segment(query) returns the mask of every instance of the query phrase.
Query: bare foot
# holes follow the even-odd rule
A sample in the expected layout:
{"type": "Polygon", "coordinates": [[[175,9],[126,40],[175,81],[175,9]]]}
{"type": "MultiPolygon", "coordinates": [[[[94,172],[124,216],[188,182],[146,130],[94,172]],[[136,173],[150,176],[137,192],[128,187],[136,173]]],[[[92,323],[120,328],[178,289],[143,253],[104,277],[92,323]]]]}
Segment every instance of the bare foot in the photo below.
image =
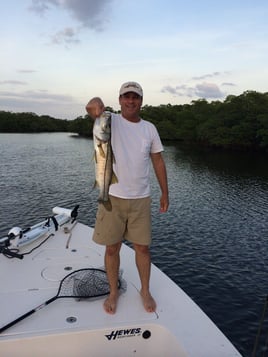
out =
{"type": "Polygon", "coordinates": [[[145,293],[140,292],[141,297],[143,302],[144,307],[146,311],[151,313],[156,311],[156,303],[154,299],[150,293],[151,292],[145,293]]]}
{"type": "Polygon", "coordinates": [[[115,314],[116,310],[117,303],[118,297],[118,295],[112,295],[110,294],[106,299],[104,302],[103,306],[105,311],[110,314],[115,314]]]}

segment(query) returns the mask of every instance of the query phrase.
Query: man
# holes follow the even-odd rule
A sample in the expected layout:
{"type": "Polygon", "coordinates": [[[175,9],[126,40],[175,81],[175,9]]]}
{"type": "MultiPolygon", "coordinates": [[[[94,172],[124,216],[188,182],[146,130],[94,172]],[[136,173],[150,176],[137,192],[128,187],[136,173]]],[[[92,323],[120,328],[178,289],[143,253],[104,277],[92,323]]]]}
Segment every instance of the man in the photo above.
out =
{"type": "MultiPolygon", "coordinates": [[[[144,307],[147,312],[154,312],[156,308],[156,303],[150,292],[149,285],[150,278],[151,262],[149,246],[151,242],[151,207],[149,170],[151,160],[161,190],[160,207],[160,212],[167,212],[169,204],[167,176],[165,164],[161,153],[163,149],[157,130],[153,124],[140,118],[140,111],[143,99],[143,90],[137,82],[127,82],[122,85],[119,92],[119,101],[121,108],[121,114],[112,114],[111,140],[115,160],[113,167],[119,183],[111,184],[109,191],[110,198],[112,205],[112,210],[108,212],[103,205],[99,205],[96,219],[96,223],[93,238],[95,242],[106,246],[105,257],[105,265],[110,286],[110,293],[104,303],[104,308],[107,313],[114,314],[116,310],[118,298],[118,278],[120,262],[120,251],[122,240],[126,239],[132,243],[135,251],[136,263],[141,283],[140,293],[144,307]]],[[[87,113],[95,120],[106,109],[100,98],[92,98],[86,106],[87,113]]]]}

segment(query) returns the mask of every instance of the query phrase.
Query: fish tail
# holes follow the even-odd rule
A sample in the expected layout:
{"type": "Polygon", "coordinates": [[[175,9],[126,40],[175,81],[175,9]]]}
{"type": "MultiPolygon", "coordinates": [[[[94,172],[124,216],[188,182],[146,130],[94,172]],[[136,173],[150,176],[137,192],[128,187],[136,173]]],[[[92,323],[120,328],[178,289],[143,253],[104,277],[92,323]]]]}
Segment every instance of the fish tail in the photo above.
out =
{"type": "Polygon", "coordinates": [[[105,207],[107,211],[111,211],[112,209],[112,205],[109,197],[108,200],[98,199],[98,203],[103,205],[105,207]]]}

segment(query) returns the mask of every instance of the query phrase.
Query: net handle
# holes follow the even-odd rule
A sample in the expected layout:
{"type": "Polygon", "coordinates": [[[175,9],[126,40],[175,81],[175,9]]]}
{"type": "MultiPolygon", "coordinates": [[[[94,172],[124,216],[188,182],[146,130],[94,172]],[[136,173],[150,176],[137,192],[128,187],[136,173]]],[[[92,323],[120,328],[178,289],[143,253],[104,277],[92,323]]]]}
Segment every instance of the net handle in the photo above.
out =
{"type": "Polygon", "coordinates": [[[57,299],[57,295],[56,295],[35,308],[22,315],[4,326],[0,328],[0,334],[4,331],[9,328],[33,314],[37,311],[41,309],[51,303],[57,299]]]}
{"type": "MultiPolygon", "coordinates": [[[[85,270],[92,271],[100,271],[104,273],[106,273],[105,271],[101,269],[91,268],[88,268],[84,269],[80,269],[70,273],[67,275],[61,280],[57,294],[43,303],[12,321],[0,328],[0,334],[7,329],[13,326],[19,322],[30,316],[36,312],[37,311],[48,305],[57,299],[59,296],[62,285],[64,281],[65,280],[72,275],[73,275],[80,271],[87,271],[85,270]]],[[[118,283],[118,289],[122,288],[121,287],[121,282],[119,278],[118,283]]]]}

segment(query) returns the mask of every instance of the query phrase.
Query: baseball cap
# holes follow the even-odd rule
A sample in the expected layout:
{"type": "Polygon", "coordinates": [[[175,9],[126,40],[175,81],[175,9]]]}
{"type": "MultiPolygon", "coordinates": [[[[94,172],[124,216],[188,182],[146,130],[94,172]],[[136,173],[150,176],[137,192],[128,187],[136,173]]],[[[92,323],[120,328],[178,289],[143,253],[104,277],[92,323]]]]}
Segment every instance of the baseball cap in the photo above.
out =
{"type": "Polygon", "coordinates": [[[121,95],[125,94],[129,92],[133,92],[137,94],[141,97],[143,97],[143,91],[141,86],[136,82],[127,82],[123,84],[122,85],[120,89],[119,94],[120,95],[121,95]]]}

